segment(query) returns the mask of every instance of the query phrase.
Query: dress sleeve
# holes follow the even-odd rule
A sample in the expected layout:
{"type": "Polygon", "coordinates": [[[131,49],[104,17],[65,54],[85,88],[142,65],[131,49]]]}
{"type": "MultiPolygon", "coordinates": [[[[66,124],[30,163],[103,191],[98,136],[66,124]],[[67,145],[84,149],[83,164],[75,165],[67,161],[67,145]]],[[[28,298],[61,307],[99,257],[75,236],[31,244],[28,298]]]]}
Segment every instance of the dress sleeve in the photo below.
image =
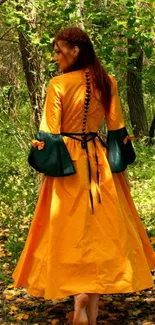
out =
{"type": "Polygon", "coordinates": [[[117,82],[114,77],[111,76],[112,84],[112,95],[110,109],[108,113],[107,111],[105,115],[107,126],[108,132],[107,136],[108,154],[108,159],[110,167],[112,172],[121,172],[126,169],[127,165],[133,163],[136,157],[134,149],[131,142],[134,138],[134,136],[129,136],[129,135],[126,128],[121,106],[119,94],[118,93],[117,82]]]}
{"type": "Polygon", "coordinates": [[[62,112],[61,95],[60,86],[57,77],[52,79],[49,85],[42,116],[40,126],[35,138],[32,142],[32,146],[28,157],[28,161],[31,166],[36,170],[41,173],[43,173],[48,176],[58,177],[62,177],[72,175],[76,173],[76,171],[68,150],[63,140],[61,133],[61,120],[62,112]]]}
{"type": "Polygon", "coordinates": [[[59,83],[57,80],[57,78],[53,78],[50,82],[48,89],[44,107],[40,125],[39,130],[41,131],[48,132],[54,134],[60,134],[61,122],[62,107],[61,98],[61,91],[59,83]]]}

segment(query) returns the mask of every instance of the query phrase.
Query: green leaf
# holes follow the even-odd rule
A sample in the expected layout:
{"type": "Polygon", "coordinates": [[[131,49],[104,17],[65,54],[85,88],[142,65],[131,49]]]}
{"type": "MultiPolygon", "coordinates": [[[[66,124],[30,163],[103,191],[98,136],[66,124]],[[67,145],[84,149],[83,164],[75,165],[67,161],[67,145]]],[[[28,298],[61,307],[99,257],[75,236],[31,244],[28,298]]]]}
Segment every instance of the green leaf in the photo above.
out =
{"type": "Polygon", "coordinates": [[[149,44],[144,46],[144,51],[147,58],[150,59],[153,53],[153,44],[149,44]]]}

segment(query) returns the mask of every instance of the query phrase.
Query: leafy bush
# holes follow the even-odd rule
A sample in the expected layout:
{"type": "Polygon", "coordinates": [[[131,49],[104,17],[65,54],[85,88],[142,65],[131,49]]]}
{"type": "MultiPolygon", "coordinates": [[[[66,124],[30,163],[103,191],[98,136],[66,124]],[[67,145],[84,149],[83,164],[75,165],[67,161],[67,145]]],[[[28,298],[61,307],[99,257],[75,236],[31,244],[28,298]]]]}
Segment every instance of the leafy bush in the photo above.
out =
{"type": "Polygon", "coordinates": [[[0,128],[1,138],[1,158],[0,162],[1,184],[1,201],[0,212],[3,228],[9,232],[9,236],[7,246],[12,255],[13,261],[16,262],[17,257],[23,246],[32,217],[37,197],[37,187],[38,177],[36,177],[36,173],[31,170],[28,164],[27,159],[29,148],[28,144],[30,143],[30,128],[28,125],[29,114],[23,118],[21,123],[20,117],[14,124],[14,120],[12,117],[8,118],[5,114],[1,122],[0,128]]]}
{"type": "Polygon", "coordinates": [[[155,236],[155,214],[154,203],[155,183],[155,147],[153,146],[146,145],[146,139],[141,139],[143,140],[136,142],[135,146],[137,157],[136,161],[133,166],[129,167],[129,174],[133,185],[131,193],[141,218],[150,236],[155,236]]]}

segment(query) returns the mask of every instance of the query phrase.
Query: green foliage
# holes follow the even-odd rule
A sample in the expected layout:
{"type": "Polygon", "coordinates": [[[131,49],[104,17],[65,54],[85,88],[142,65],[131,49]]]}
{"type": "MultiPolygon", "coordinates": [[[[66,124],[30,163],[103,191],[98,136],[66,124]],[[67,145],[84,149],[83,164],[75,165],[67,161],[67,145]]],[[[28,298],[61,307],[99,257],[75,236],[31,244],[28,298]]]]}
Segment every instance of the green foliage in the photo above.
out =
{"type": "MultiPolygon", "coordinates": [[[[28,1],[25,7],[25,0],[18,0],[18,6],[16,0],[11,0],[3,4],[1,16],[2,26],[5,32],[8,28],[12,29],[11,35],[12,41],[18,42],[19,37],[18,33],[22,32],[30,47],[30,55],[33,59],[36,67],[36,75],[40,77],[36,81],[36,89],[39,93],[41,87],[45,88],[49,80],[56,72],[56,68],[53,62],[53,40],[57,32],[61,27],[79,24],[82,18],[85,29],[89,34],[99,57],[109,73],[114,74],[119,81],[121,96],[125,97],[126,85],[123,80],[126,78],[127,66],[127,38],[135,38],[145,54],[144,61],[143,82],[143,87],[144,95],[147,91],[150,94],[148,106],[148,95],[146,101],[146,108],[148,120],[150,126],[155,109],[154,103],[155,99],[154,89],[155,85],[154,76],[155,57],[154,44],[154,29],[155,25],[154,18],[154,3],[150,1],[122,0],[113,0],[105,6],[104,1],[91,1],[85,0],[81,10],[81,17],[78,16],[77,12],[80,2],[76,0],[67,1],[61,0],[42,1],[38,0],[33,1],[28,1]]],[[[19,82],[18,84],[19,88],[25,90],[26,86],[23,82],[23,77],[16,72],[19,82]]],[[[17,85],[14,85],[13,92],[18,102],[17,92],[17,85]]],[[[134,57],[139,55],[135,48],[134,57]]],[[[18,65],[20,65],[19,58],[18,65]]]]}
{"type": "Polygon", "coordinates": [[[155,148],[152,146],[146,145],[146,139],[144,138],[135,145],[136,149],[137,158],[135,163],[129,169],[129,175],[133,186],[131,192],[134,199],[135,204],[137,208],[141,218],[150,236],[155,236],[155,211],[154,207],[155,203],[154,199],[155,187],[155,148]]]}
{"type": "Polygon", "coordinates": [[[32,52],[39,51],[40,55],[44,61],[44,67],[41,67],[46,70],[46,75],[50,72],[54,71],[54,68],[50,62],[49,57],[47,60],[47,53],[52,51],[52,42],[55,35],[62,26],[73,25],[78,24],[82,18],[86,30],[89,34],[100,56],[107,66],[107,69],[112,70],[118,66],[122,71],[126,71],[126,46],[126,42],[127,38],[136,38],[143,49],[148,59],[154,56],[153,45],[154,31],[154,6],[144,1],[139,2],[133,0],[119,1],[113,0],[110,6],[106,6],[100,1],[85,1],[81,12],[81,19],[75,13],[78,9],[78,1],[73,0],[66,3],[62,0],[56,1],[50,1],[46,0],[42,2],[38,0],[32,2],[28,1],[26,7],[24,0],[18,1],[18,7],[16,1],[11,0],[8,6],[7,2],[3,7],[3,19],[8,27],[14,27],[17,31],[21,31],[32,46],[32,52]]]}
{"type": "Polygon", "coordinates": [[[30,128],[29,124],[30,108],[26,107],[20,111],[20,115],[15,121],[14,117],[9,118],[5,114],[1,120],[0,126],[1,142],[1,158],[0,162],[1,184],[0,183],[1,191],[1,203],[0,210],[1,220],[4,228],[9,230],[10,236],[7,243],[8,248],[12,254],[13,261],[16,262],[16,254],[20,252],[26,238],[28,227],[30,223],[37,197],[37,180],[36,176],[29,167],[27,161],[27,156],[29,151],[30,135],[30,128]]]}

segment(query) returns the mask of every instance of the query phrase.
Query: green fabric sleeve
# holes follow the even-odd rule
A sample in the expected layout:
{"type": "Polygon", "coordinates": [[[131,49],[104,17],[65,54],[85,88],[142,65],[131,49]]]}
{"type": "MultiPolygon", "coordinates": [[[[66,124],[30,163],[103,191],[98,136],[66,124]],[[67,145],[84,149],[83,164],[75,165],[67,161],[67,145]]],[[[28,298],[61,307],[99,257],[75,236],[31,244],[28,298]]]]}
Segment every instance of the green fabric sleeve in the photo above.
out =
{"type": "Polygon", "coordinates": [[[36,139],[40,143],[44,143],[44,146],[40,151],[38,146],[34,147],[32,146],[28,157],[28,161],[31,166],[36,170],[41,173],[43,173],[46,175],[56,177],[62,177],[71,175],[76,173],[75,168],[71,159],[70,155],[61,135],[59,134],[52,134],[47,132],[41,131],[39,131],[36,135],[36,139]]]}
{"type": "Polygon", "coordinates": [[[108,151],[108,159],[110,167],[112,172],[116,172],[117,173],[122,171],[126,169],[127,165],[132,163],[136,160],[136,155],[130,139],[126,143],[126,145],[123,141],[126,137],[127,136],[129,135],[125,127],[122,128],[117,130],[112,130],[108,131],[107,139],[108,151]]]}

